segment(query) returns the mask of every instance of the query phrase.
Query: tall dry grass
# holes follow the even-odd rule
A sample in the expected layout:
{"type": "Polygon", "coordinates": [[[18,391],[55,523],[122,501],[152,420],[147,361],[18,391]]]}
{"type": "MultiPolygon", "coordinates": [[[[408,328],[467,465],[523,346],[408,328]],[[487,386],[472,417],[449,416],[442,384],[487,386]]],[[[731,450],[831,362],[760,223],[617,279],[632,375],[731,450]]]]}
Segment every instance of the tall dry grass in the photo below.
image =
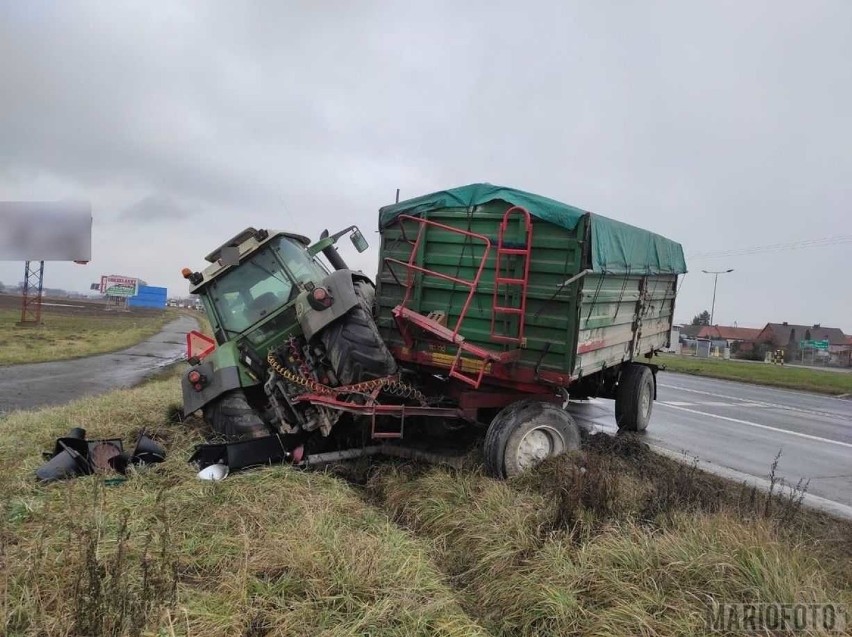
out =
{"type": "Polygon", "coordinates": [[[850,602],[851,526],[802,509],[797,492],[776,490],[770,496],[702,473],[693,466],[655,457],[644,445],[610,439],[590,440],[589,450],[574,457],[554,459],[535,472],[509,483],[496,482],[476,473],[406,467],[376,473],[366,485],[372,499],[404,527],[431,540],[431,553],[458,592],[463,608],[496,635],[693,635],[705,633],[708,608],[715,603],[779,602],[786,603],[850,602]]]}
{"type": "Polygon", "coordinates": [[[139,388],[79,402],[67,407],[11,415],[0,422],[0,490],[4,495],[0,532],[0,607],[3,617],[0,634],[17,635],[344,635],[475,635],[484,633],[463,611],[426,552],[426,545],[391,523],[385,515],[366,504],[348,485],[330,476],[274,467],[233,476],[223,483],[199,483],[186,460],[193,445],[203,438],[191,424],[164,424],[178,397],[175,380],[167,379],[139,388]],[[132,473],[126,482],[111,487],[95,476],[51,485],[36,485],[32,474],[54,439],[75,424],[87,427],[90,437],[122,435],[128,442],[143,427],[166,443],[169,453],[166,463],[132,473]]]}

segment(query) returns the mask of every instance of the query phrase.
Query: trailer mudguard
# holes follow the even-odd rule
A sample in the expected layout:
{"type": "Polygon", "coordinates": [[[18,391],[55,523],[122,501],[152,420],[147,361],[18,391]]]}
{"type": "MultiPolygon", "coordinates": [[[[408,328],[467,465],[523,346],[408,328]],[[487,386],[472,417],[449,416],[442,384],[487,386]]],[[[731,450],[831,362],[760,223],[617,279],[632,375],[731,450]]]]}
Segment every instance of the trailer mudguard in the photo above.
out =
{"type": "Polygon", "coordinates": [[[349,270],[337,270],[323,280],[322,287],[326,289],[332,300],[331,305],[317,310],[309,304],[310,291],[302,291],[296,299],[296,316],[304,335],[307,340],[311,339],[328,325],[347,313],[354,307],[359,304],[359,299],[356,293],[353,280],[353,272],[349,270]]]}
{"type": "Polygon", "coordinates": [[[261,381],[253,378],[239,361],[239,355],[236,342],[228,342],[220,345],[198,365],[193,367],[182,375],[181,382],[184,413],[188,414],[196,411],[226,392],[235,389],[259,384],[261,381]],[[188,378],[189,372],[198,371],[203,377],[202,390],[196,390],[188,378]]]}

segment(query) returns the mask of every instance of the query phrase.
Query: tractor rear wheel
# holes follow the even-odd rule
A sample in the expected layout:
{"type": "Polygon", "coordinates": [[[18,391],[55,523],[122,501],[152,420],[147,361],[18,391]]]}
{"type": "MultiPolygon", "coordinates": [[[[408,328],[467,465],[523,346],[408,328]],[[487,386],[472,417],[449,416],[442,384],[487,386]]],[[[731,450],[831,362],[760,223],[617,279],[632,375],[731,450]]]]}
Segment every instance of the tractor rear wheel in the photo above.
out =
{"type": "Polygon", "coordinates": [[[232,440],[254,438],[269,435],[270,431],[264,422],[248,402],[243,391],[238,389],[223,394],[203,408],[204,419],[216,433],[232,440]]]}
{"type": "Polygon", "coordinates": [[[397,370],[396,362],[382,339],[372,315],[372,307],[375,297],[374,287],[367,282],[357,281],[355,287],[360,303],[321,332],[320,338],[325,347],[328,359],[340,385],[348,385],[370,379],[383,377],[395,374],[397,370]]]}
{"type": "Polygon", "coordinates": [[[519,401],[503,409],[494,419],[488,429],[484,445],[485,469],[492,477],[505,478],[517,475],[537,465],[547,458],[581,448],[579,430],[571,415],[557,405],[531,399],[519,401]]]}

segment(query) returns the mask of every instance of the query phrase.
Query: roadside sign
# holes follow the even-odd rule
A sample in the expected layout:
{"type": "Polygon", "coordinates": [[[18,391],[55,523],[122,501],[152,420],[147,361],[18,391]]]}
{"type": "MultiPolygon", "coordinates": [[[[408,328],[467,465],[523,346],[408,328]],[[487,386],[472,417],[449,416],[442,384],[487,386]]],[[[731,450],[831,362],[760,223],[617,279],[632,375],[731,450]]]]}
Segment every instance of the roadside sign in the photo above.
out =
{"type": "Polygon", "coordinates": [[[186,334],[187,352],[187,358],[197,357],[200,360],[207,356],[215,350],[216,346],[215,340],[196,330],[192,330],[186,334]]]}
{"type": "Polygon", "coordinates": [[[138,279],[130,277],[115,275],[101,276],[100,292],[106,296],[117,297],[132,297],[138,295],[138,279]]]}
{"type": "Polygon", "coordinates": [[[800,349],[809,349],[822,350],[826,351],[829,350],[830,342],[826,339],[818,341],[812,340],[804,340],[800,341],[800,349]]]}

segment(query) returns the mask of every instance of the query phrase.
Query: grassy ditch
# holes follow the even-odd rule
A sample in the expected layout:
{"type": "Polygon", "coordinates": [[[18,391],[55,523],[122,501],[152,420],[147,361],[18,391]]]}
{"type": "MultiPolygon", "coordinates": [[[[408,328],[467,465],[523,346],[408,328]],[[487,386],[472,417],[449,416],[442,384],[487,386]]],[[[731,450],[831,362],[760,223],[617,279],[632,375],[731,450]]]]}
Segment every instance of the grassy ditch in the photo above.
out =
{"type": "Polygon", "coordinates": [[[702,359],[672,355],[662,355],[655,358],[653,362],[666,366],[667,370],[675,372],[791,389],[803,390],[833,395],[852,394],[852,373],[833,372],[795,367],[727,360],[702,359]]]}
{"type": "Polygon", "coordinates": [[[475,470],[457,471],[411,464],[348,465],[336,473],[307,473],[280,466],[247,472],[215,484],[198,482],[185,459],[205,432],[197,421],[176,422],[178,387],[174,377],[57,408],[11,414],[0,420],[0,508],[0,635],[401,635],[701,635],[708,606],[715,602],[787,601],[852,603],[852,526],[802,509],[797,495],[777,488],[771,497],[707,475],[690,466],[658,457],[631,439],[590,438],[582,455],[551,461],[531,475],[509,482],[495,482],[475,470]],[[137,471],[123,484],[109,486],[98,476],[50,485],[37,485],[32,478],[42,450],[73,425],[86,427],[90,437],[123,437],[126,445],[143,428],[165,443],[170,454],[164,464],[137,471]]]}
{"type": "Polygon", "coordinates": [[[20,311],[0,308],[0,365],[41,362],[67,359],[121,350],[136,344],[160,331],[165,324],[179,316],[173,309],[162,312],[109,312],[101,310],[77,313],[56,312],[45,307],[42,314],[44,325],[37,327],[21,327],[15,324],[20,320],[20,311]]]}
{"type": "Polygon", "coordinates": [[[849,603],[852,578],[852,526],[801,508],[800,493],[778,488],[769,496],[703,473],[694,466],[656,456],[643,445],[597,436],[577,458],[553,460],[531,475],[506,484],[473,473],[460,473],[433,467],[425,471],[406,468],[380,472],[368,479],[366,490],[400,525],[431,540],[431,555],[452,580],[463,608],[495,635],[704,635],[708,607],[721,602],[747,603],[770,600],[787,603],[835,599],[849,603]]]}

